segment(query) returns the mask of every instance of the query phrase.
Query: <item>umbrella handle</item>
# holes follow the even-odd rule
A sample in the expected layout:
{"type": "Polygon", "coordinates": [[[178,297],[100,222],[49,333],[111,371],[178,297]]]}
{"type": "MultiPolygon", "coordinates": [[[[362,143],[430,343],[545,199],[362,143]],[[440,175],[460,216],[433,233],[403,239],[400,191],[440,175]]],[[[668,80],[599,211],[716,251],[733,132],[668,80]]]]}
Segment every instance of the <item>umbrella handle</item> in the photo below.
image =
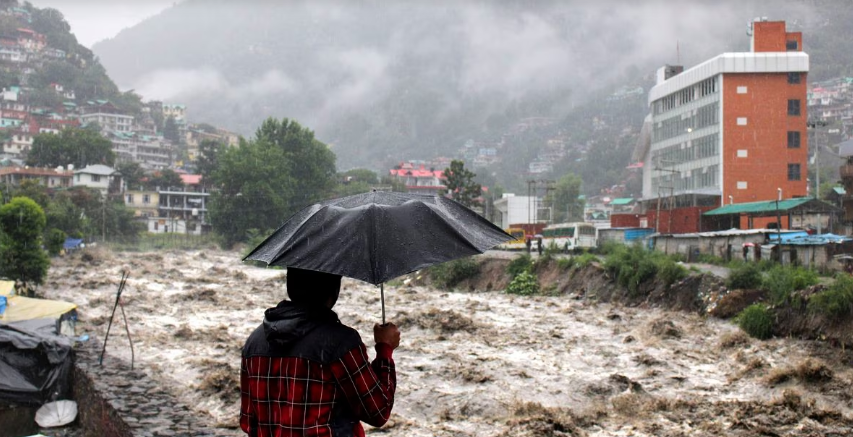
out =
{"type": "Polygon", "coordinates": [[[382,323],[384,325],[386,322],[385,312],[384,293],[384,283],[382,283],[381,285],[380,283],[381,299],[382,323]]]}

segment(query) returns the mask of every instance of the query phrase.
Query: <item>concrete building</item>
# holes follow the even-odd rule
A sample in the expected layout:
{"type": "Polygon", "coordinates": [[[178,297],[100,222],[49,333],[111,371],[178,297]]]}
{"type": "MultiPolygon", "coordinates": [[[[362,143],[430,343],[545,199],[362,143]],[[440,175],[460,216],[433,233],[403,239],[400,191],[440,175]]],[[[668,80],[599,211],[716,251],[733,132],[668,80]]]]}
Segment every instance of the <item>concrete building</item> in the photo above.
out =
{"type": "Polygon", "coordinates": [[[51,188],[65,188],[71,186],[73,172],[69,170],[65,170],[61,167],[56,169],[48,168],[22,167],[4,167],[0,169],[0,183],[9,186],[19,186],[24,180],[34,180],[44,186],[51,188]]]}
{"type": "Polygon", "coordinates": [[[538,223],[539,219],[537,212],[541,203],[541,199],[531,196],[517,196],[511,193],[504,193],[501,199],[494,201],[494,206],[496,214],[496,218],[495,225],[503,229],[508,228],[510,224],[515,224],[538,223]]]}
{"type": "Polygon", "coordinates": [[[773,200],[781,193],[786,198],[807,196],[807,74],[809,70],[809,56],[802,51],[802,36],[800,32],[787,32],[785,22],[758,20],[750,24],[751,51],[743,53],[724,53],[687,70],[679,66],[667,66],[659,69],[656,85],[650,89],[648,100],[650,107],[646,141],[640,143],[636,156],[643,162],[643,188],[642,205],[650,226],[663,233],[701,232],[701,214],[724,204],[773,200]]]}
{"type": "Polygon", "coordinates": [[[129,115],[122,114],[116,107],[109,102],[104,100],[98,100],[93,102],[87,102],[87,106],[81,107],[82,113],[79,117],[80,124],[84,126],[93,122],[98,123],[103,133],[112,131],[123,132],[131,132],[134,122],[134,117],[129,115]]]}
{"type": "Polygon", "coordinates": [[[98,164],[86,166],[85,168],[74,171],[73,186],[83,186],[99,190],[102,196],[123,191],[122,179],[119,173],[112,168],[105,165],[98,164]]]}

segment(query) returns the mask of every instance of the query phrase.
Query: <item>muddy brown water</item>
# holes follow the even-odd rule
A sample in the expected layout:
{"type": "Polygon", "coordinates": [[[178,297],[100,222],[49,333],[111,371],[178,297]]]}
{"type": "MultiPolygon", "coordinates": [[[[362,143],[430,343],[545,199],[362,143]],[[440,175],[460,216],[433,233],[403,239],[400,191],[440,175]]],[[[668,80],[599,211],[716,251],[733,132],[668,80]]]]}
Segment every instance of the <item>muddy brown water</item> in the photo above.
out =
{"type": "MultiPolygon", "coordinates": [[[[517,297],[501,292],[499,278],[481,280],[455,293],[419,285],[415,274],[406,285],[402,279],[386,286],[387,320],[397,322],[402,332],[401,347],[394,353],[398,374],[398,388],[393,416],[383,430],[388,436],[516,436],[853,435],[852,370],[839,351],[821,343],[781,338],[758,342],[745,336],[731,322],[693,313],[593,302],[565,289],[553,296],[517,297]],[[493,284],[491,292],[481,284],[493,284]]],[[[243,265],[237,252],[217,251],[138,253],[97,251],[89,262],[75,256],[54,260],[43,291],[46,296],[78,303],[80,316],[79,332],[103,336],[123,268],[131,272],[123,299],[134,341],[137,363],[227,435],[239,436],[239,356],[242,343],[263,317],[263,311],[285,297],[284,271],[243,265]]],[[[372,325],[381,318],[378,287],[347,279],[335,309],[343,322],[358,330],[370,346],[372,325]]],[[[129,359],[130,352],[121,322],[111,333],[106,355],[129,359]]]]}

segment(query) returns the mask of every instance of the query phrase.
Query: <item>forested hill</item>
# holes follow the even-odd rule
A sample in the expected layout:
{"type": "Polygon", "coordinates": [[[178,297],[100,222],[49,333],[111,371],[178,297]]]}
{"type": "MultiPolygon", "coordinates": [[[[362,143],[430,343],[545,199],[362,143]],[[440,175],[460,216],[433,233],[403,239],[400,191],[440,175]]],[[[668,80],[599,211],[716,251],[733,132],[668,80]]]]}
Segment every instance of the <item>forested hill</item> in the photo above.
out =
{"type": "Polygon", "coordinates": [[[14,86],[24,87],[23,97],[32,106],[54,109],[62,107],[63,101],[110,100],[118,107],[130,113],[137,113],[140,108],[140,97],[132,93],[124,93],[115,85],[91,50],[79,44],[60,11],[48,8],[40,9],[27,2],[21,4],[13,0],[0,1],[0,34],[7,57],[0,67],[0,87],[7,88],[14,86]],[[64,97],[51,88],[52,84],[59,84],[66,90],[73,90],[75,98],[64,97]]]}
{"type": "MultiPolygon", "coordinates": [[[[315,129],[319,138],[333,147],[340,168],[365,167],[380,170],[404,160],[459,156],[466,142],[496,155],[503,168],[486,170],[499,175],[510,168],[524,172],[543,152],[548,140],[560,137],[565,144],[582,143],[595,153],[603,153],[624,142],[623,130],[640,126],[614,126],[613,120],[641,121],[646,110],[641,99],[627,107],[590,101],[639,86],[646,92],[655,68],[666,63],[692,66],[720,52],[749,50],[745,23],[757,16],[788,21],[790,30],[802,30],[811,59],[812,80],[850,73],[853,43],[849,24],[853,7],[845,0],[748,0],[733,2],[591,2],[401,2],[366,0],[355,2],[296,2],[187,0],[92,48],[122,88],[132,88],[147,98],[188,104],[190,121],[204,121],[249,135],[268,116],[293,118],[315,129]],[[570,130],[591,128],[597,119],[614,131],[599,148],[570,130]],[[527,123],[531,120],[551,119],[559,123],[527,123]],[[637,114],[622,114],[629,108],[636,108],[637,114]]],[[[628,159],[630,153],[619,153],[617,159],[628,159]]],[[[601,184],[620,182],[609,178],[601,184]]]]}

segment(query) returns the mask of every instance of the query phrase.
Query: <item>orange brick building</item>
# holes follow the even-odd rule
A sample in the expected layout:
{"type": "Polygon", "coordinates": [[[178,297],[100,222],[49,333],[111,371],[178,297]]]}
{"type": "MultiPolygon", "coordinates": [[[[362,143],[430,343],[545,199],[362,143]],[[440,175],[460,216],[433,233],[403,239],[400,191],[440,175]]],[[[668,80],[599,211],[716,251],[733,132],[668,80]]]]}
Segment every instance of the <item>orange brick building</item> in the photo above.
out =
{"type": "Polygon", "coordinates": [[[649,226],[664,234],[703,231],[701,213],[727,203],[741,203],[776,199],[780,189],[784,198],[807,196],[807,76],[810,58],[802,50],[801,32],[786,32],[785,22],[754,21],[750,26],[751,52],[725,53],[687,70],[672,65],[659,69],[657,83],[649,92],[650,114],[648,118],[650,137],[637,154],[644,163],[642,200],[649,226]]]}

